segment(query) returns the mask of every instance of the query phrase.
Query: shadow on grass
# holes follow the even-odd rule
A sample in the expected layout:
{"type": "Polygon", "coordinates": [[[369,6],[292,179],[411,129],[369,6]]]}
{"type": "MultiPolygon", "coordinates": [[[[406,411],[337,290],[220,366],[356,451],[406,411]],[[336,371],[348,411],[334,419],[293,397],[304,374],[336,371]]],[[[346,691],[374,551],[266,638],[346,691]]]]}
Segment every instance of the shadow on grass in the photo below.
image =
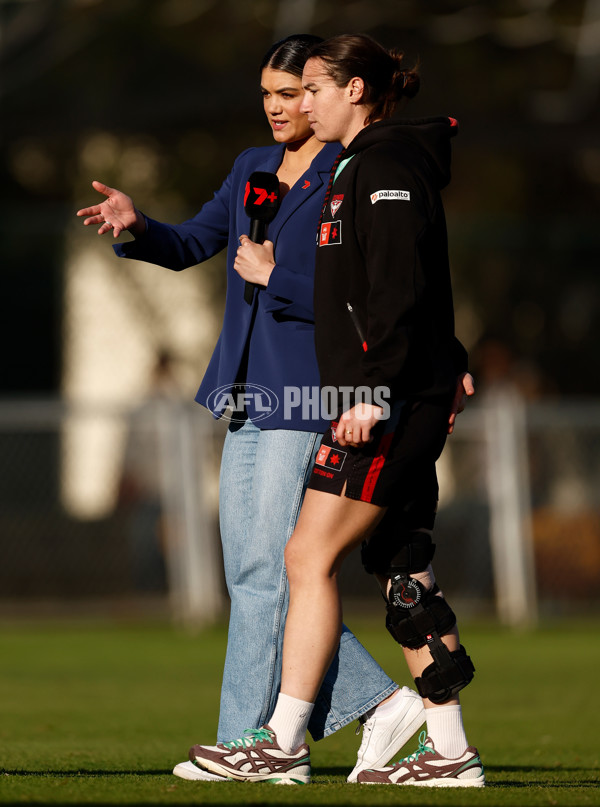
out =
{"type": "Polygon", "coordinates": [[[492,781],[486,783],[489,787],[500,788],[515,788],[548,787],[563,789],[588,788],[598,788],[599,778],[588,778],[594,775],[594,770],[587,767],[566,767],[553,765],[549,766],[537,765],[485,765],[486,774],[493,775],[492,781]],[[567,774],[572,775],[572,781],[565,781],[550,779],[546,774],[567,774]],[[510,779],[506,775],[511,773],[520,773],[529,775],[525,781],[510,779]]]}
{"type": "MultiPolygon", "coordinates": [[[[487,765],[485,771],[493,777],[487,784],[493,788],[512,788],[549,787],[563,789],[586,788],[598,788],[600,778],[589,778],[595,774],[595,769],[556,766],[500,765],[487,765]],[[550,780],[546,774],[567,774],[574,775],[572,781],[550,780]],[[526,780],[509,779],[506,774],[528,774],[526,780]]],[[[30,777],[42,778],[46,777],[79,778],[166,776],[172,777],[172,769],[105,770],[99,769],[80,769],[71,771],[59,770],[29,770],[0,768],[0,776],[5,775],[25,778],[30,777]]],[[[325,767],[313,768],[314,784],[327,784],[318,779],[341,779],[344,783],[349,770],[345,767],[325,767]]]]}
{"type": "MultiPolygon", "coordinates": [[[[595,770],[588,767],[573,767],[532,765],[485,765],[485,772],[493,778],[487,781],[487,786],[493,788],[512,788],[549,787],[561,789],[590,788],[598,788],[600,779],[600,770],[594,779],[595,770]],[[552,780],[547,774],[568,774],[572,777],[571,781],[552,780]],[[518,780],[509,778],[510,773],[515,774],[522,773],[530,776],[525,780],[518,780]]],[[[347,778],[347,767],[329,767],[327,768],[312,768],[313,779],[340,777],[347,778]]]]}
{"type": "Polygon", "coordinates": [[[24,777],[44,777],[48,776],[67,777],[98,777],[121,776],[153,776],[172,775],[172,769],[156,770],[148,770],[144,769],[136,770],[123,770],[79,769],[74,771],[56,770],[31,771],[20,769],[11,770],[2,768],[0,771],[0,776],[4,775],[24,777]]]}
{"type": "MultiPolygon", "coordinates": [[[[47,776],[68,777],[106,777],[129,776],[153,776],[172,775],[172,768],[166,769],[109,770],[80,768],[76,770],[33,770],[0,768],[0,776],[5,775],[23,777],[43,777],[47,776]]],[[[345,780],[349,771],[348,765],[342,767],[312,768],[312,776],[323,777],[339,777],[345,780]]]]}
{"type": "MultiPolygon", "coordinates": [[[[533,771],[556,772],[581,772],[594,770],[588,766],[574,767],[567,767],[560,765],[501,765],[485,764],[485,771],[506,772],[529,772],[533,771]]],[[[600,768],[598,772],[600,775],[600,768]]]]}

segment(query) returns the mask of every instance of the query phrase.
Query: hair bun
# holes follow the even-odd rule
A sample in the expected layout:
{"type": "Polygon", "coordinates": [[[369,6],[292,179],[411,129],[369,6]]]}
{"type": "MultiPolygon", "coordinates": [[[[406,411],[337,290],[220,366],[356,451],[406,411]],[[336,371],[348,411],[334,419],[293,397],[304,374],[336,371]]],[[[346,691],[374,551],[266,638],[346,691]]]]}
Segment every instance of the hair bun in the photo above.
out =
{"type": "Polygon", "coordinates": [[[418,92],[420,85],[420,78],[416,68],[406,70],[403,66],[404,52],[393,49],[389,53],[393,61],[393,69],[392,86],[395,91],[396,98],[399,99],[402,97],[413,98],[418,92]]]}
{"type": "Polygon", "coordinates": [[[401,74],[403,78],[402,91],[402,95],[409,98],[413,98],[418,93],[420,86],[420,75],[414,70],[402,70],[401,74]]]}
{"type": "Polygon", "coordinates": [[[388,50],[366,34],[338,35],[314,47],[310,53],[311,57],[322,60],[326,73],[338,88],[346,87],[351,79],[358,76],[364,80],[364,89],[361,99],[366,115],[363,124],[368,125],[376,121],[392,117],[398,102],[405,101],[415,96],[419,88],[418,66],[406,70],[403,63],[404,55],[399,49],[388,50]]]}

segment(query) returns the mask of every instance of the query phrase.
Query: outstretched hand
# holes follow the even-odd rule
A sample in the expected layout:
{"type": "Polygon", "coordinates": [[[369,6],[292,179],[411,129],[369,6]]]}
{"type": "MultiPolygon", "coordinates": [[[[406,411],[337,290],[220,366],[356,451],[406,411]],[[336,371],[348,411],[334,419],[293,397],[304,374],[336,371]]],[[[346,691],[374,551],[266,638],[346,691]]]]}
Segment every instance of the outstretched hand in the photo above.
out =
{"type": "Polygon", "coordinates": [[[141,235],[145,230],[145,221],[143,216],[135,207],[132,199],[125,194],[98,181],[92,181],[92,187],[107,198],[100,203],[77,211],[77,216],[85,216],[84,225],[90,225],[101,224],[97,234],[102,235],[112,230],[115,238],[119,236],[123,231],[128,230],[134,235],[141,235]]]}

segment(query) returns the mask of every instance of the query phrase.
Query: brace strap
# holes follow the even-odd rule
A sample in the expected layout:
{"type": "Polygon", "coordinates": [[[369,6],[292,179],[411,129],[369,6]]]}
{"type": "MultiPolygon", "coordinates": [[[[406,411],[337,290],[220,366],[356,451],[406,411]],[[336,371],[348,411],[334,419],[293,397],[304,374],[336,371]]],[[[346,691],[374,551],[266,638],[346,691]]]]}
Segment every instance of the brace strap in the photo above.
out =
{"type": "Polygon", "coordinates": [[[432,634],[427,643],[434,662],[424,669],[421,676],[414,680],[421,697],[429,699],[435,703],[443,703],[452,698],[473,679],[475,668],[470,658],[466,653],[465,649],[461,644],[458,650],[450,652],[438,636],[432,634]]]}

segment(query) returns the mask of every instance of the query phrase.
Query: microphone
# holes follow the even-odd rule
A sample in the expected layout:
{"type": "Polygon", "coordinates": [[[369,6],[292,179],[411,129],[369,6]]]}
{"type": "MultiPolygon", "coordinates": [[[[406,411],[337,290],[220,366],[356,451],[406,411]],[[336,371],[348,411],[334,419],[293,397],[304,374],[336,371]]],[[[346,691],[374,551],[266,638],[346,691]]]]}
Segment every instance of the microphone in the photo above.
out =
{"type": "MultiPolygon", "coordinates": [[[[244,211],[250,218],[250,228],[249,237],[252,242],[261,244],[266,240],[267,226],[274,218],[280,206],[280,192],[279,181],[276,174],[268,172],[253,172],[246,183],[244,198],[244,211]]],[[[244,299],[248,304],[252,304],[256,284],[246,281],[244,293],[244,299]]]]}

